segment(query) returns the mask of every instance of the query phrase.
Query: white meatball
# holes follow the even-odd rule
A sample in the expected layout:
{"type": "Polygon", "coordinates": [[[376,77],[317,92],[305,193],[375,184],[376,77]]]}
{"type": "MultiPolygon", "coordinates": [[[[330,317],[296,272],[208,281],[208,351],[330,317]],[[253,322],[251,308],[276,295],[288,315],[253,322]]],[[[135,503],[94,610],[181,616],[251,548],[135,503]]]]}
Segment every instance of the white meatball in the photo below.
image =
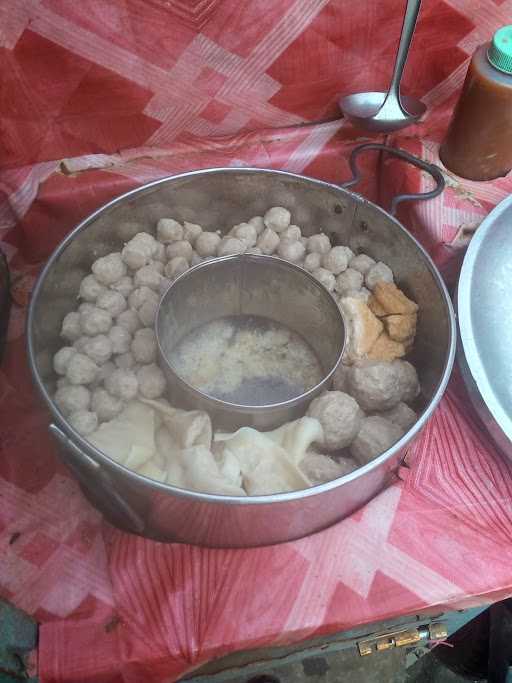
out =
{"type": "Polygon", "coordinates": [[[218,246],[217,250],[217,254],[219,257],[231,255],[236,254],[240,254],[244,252],[246,248],[245,242],[237,238],[231,237],[226,237],[221,240],[218,246]]]}
{"type": "Polygon", "coordinates": [[[332,386],[334,390],[343,392],[347,393],[349,368],[340,361],[336,370],[333,375],[332,380],[332,386]]]}
{"type": "Polygon", "coordinates": [[[299,240],[302,236],[300,227],[295,225],[291,225],[287,228],[281,233],[280,237],[283,239],[295,240],[299,240]]]}
{"type": "Polygon", "coordinates": [[[112,317],[115,317],[124,311],[127,307],[127,303],[125,297],[119,292],[111,290],[107,290],[98,297],[97,304],[98,308],[108,311],[112,317]]]}
{"type": "Polygon", "coordinates": [[[390,268],[385,264],[381,262],[378,262],[370,268],[365,277],[365,283],[369,290],[373,290],[376,284],[381,281],[393,283],[393,274],[390,268]]]}
{"type": "MultiPolygon", "coordinates": [[[[111,344],[112,352],[116,354],[123,354],[129,351],[132,338],[132,332],[120,324],[116,324],[110,329],[108,337],[111,344]]],[[[138,325],[137,329],[141,326],[138,320],[138,325]]],[[[136,332],[135,328],[133,332],[136,332]]]]}
{"type": "Polygon", "coordinates": [[[189,264],[187,260],[180,256],[178,256],[171,259],[164,268],[164,272],[167,278],[171,280],[175,279],[184,273],[189,269],[189,264]]]}
{"type": "Polygon", "coordinates": [[[146,398],[151,399],[159,398],[165,393],[166,383],[165,377],[159,366],[153,363],[151,364],[145,365],[138,370],[137,377],[139,384],[139,393],[146,398]]]}
{"type": "Polygon", "coordinates": [[[94,303],[100,294],[104,293],[107,289],[105,285],[100,283],[92,273],[83,279],[80,285],[79,292],[79,297],[85,301],[94,303]]]}
{"type": "Polygon", "coordinates": [[[388,449],[402,437],[403,433],[402,428],[380,416],[371,416],[363,419],[361,423],[361,427],[358,433],[350,447],[351,454],[358,463],[364,465],[371,461],[388,449]]]}
{"type": "Polygon", "coordinates": [[[88,338],[83,347],[83,352],[96,364],[100,365],[108,361],[112,355],[113,350],[110,338],[105,335],[101,334],[96,336],[88,338]]]}
{"type": "Polygon", "coordinates": [[[105,387],[108,392],[114,396],[126,401],[132,400],[136,397],[138,390],[138,381],[136,375],[132,370],[122,369],[117,369],[105,380],[105,387]]]}
{"type": "Polygon", "coordinates": [[[78,410],[71,414],[68,419],[70,424],[77,432],[83,436],[87,436],[95,431],[98,425],[98,418],[95,412],[84,410],[78,410]]]}
{"type": "Polygon", "coordinates": [[[266,227],[271,229],[278,233],[283,232],[290,224],[291,214],[285,207],[273,207],[264,214],[263,220],[266,227]]]}
{"type": "Polygon", "coordinates": [[[66,376],[71,384],[77,385],[82,384],[89,384],[95,380],[98,370],[97,364],[84,354],[77,351],[69,360],[67,367],[66,376]]]}
{"type": "Polygon", "coordinates": [[[98,388],[93,391],[91,399],[91,409],[97,414],[99,421],[107,421],[111,420],[121,412],[124,406],[123,401],[117,397],[112,396],[108,391],[103,388],[98,388]]]}
{"type": "Polygon", "coordinates": [[[327,254],[331,248],[331,243],[328,236],[325,234],[321,233],[319,234],[315,234],[308,238],[307,245],[307,253],[317,253],[323,255],[327,254]]]}
{"type": "Polygon", "coordinates": [[[156,291],[159,291],[160,283],[162,277],[161,273],[157,269],[154,264],[149,264],[137,270],[134,276],[134,282],[136,287],[145,286],[156,291]]]}
{"type": "Polygon", "coordinates": [[[202,262],[202,258],[194,251],[190,260],[190,267],[192,267],[201,263],[202,262]]]}
{"type": "Polygon", "coordinates": [[[98,367],[98,372],[95,381],[95,385],[99,386],[109,377],[116,368],[113,362],[109,360],[98,367]]]}
{"type": "Polygon", "coordinates": [[[328,391],[311,402],[307,412],[308,416],[318,419],[323,427],[324,439],[323,445],[325,449],[330,451],[348,447],[359,431],[363,414],[355,400],[347,394],[339,391],[328,391]]]}
{"type": "Polygon", "coordinates": [[[312,271],[312,275],[330,292],[334,291],[335,283],[335,278],[333,274],[329,271],[324,268],[320,267],[312,271]]]}
{"type": "Polygon", "coordinates": [[[176,241],[182,240],[184,236],[183,232],[183,228],[179,222],[171,218],[163,218],[158,221],[156,233],[157,233],[157,239],[164,244],[176,241]]]}
{"type": "Polygon", "coordinates": [[[395,407],[388,411],[381,413],[381,416],[400,427],[405,431],[409,430],[414,425],[418,418],[417,414],[404,402],[400,402],[395,407]]]}
{"type": "Polygon", "coordinates": [[[158,301],[147,300],[143,304],[139,309],[138,312],[139,317],[142,323],[145,327],[149,327],[154,324],[158,307],[158,301]]]}
{"type": "Polygon", "coordinates": [[[115,359],[115,364],[118,368],[125,369],[132,369],[135,367],[136,363],[135,359],[132,353],[129,351],[118,355],[115,359]]]}
{"type": "MultiPolygon", "coordinates": [[[[116,319],[114,327],[117,326],[121,327],[125,329],[131,334],[135,333],[139,329],[143,326],[140,320],[136,311],[131,308],[122,312],[116,319]]],[[[112,340],[114,345],[115,345],[114,339],[112,340]]]]}
{"type": "Polygon", "coordinates": [[[203,258],[214,256],[216,255],[218,246],[222,238],[216,232],[203,232],[197,237],[195,244],[195,249],[199,255],[203,258]]]}
{"type": "Polygon", "coordinates": [[[69,312],[64,318],[62,323],[61,332],[61,336],[68,341],[73,342],[80,338],[82,335],[82,329],[80,319],[81,321],[80,313],[76,312],[69,312]]]}
{"type": "Polygon", "coordinates": [[[347,247],[339,246],[335,246],[322,257],[322,267],[337,275],[347,269],[349,258],[348,252],[352,253],[347,247]]]}
{"type": "Polygon", "coordinates": [[[134,287],[133,280],[130,276],[126,275],[121,278],[115,283],[110,286],[112,290],[120,293],[123,297],[128,298],[129,294],[133,291],[134,287]]]}
{"type": "Polygon", "coordinates": [[[128,300],[130,307],[131,308],[136,311],[139,311],[143,304],[149,301],[158,304],[159,297],[153,290],[146,286],[140,286],[132,292],[128,300]]]}
{"type": "Polygon", "coordinates": [[[350,458],[340,458],[335,460],[328,456],[314,451],[307,451],[306,455],[299,465],[300,469],[304,472],[313,485],[321,484],[346,475],[353,471],[357,468],[357,464],[350,458]]]}
{"type": "Polygon", "coordinates": [[[122,259],[125,264],[133,270],[137,270],[147,264],[152,258],[157,249],[152,247],[148,241],[139,237],[143,233],[139,233],[129,241],[124,247],[121,253],[122,259]]]}
{"type": "Polygon", "coordinates": [[[365,254],[360,254],[355,256],[351,259],[349,263],[349,267],[360,272],[364,277],[372,266],[376,264],[375,260],[365,254]]]}
{"type": "Polygon", "coordinates": [[[86,302],[83,303],[78,306],[78,313],[82,314],[85,313],[89,313],[96,310],[97,308],[94,304],[86,302]]]}
{"type": "Polygon", "coordinates": [[[92,309],[82,311],[80,319],[81,327],[85,335],[94,336],[98,334],[107,333],[112,325],[112,315],[107,311],[97,307],[93,307],[92,309]]]}
{"type": "Polygon", "coordinates": [[[63,388],[63,387],[67,386],[71,386],[67,377],[63,376],[57,379],[56,383],[57,389],[63,388]]]}
{"type": "Polygon", "coordinates": [[[147,232],[143,231],[138,233],[132,238],[131,242],[135,242],[137,244],[146,246],[150,253],[152,258],[156,252],[158,248],[158,243],[154,236],[147,232]]]}
{"type": "Polygon", "coordinates": [[[116,282],[126,275],[126,266],[121,257],[121,253],[116,252],[106,255],[108,256],[101,257],[94,262],[91,269],[96,278],[101,284],[110,285],[116,282]]]}
{"type": "Polygon", "coordinates": [[[283,237],[280,241],[277,253],[282,258],[293,263],[299,263],[305,255],[305,248],[299,240],[284,239],[283,237]]]}
{"type": "Polygon", "coordinates": [[[144,364],[153,363],[156,358],[157,346],[155,332],[150,328],[143,328],[135,333],[131,346],[131,350],[134,356],[137,361],[144,364]]]}
{"type": "Polygon", "coordinates": [[[161,263],[163,268],[163,264],[167,261],[166,251],[166,247],[163,243],[156,241],[157,246],[153,257],[152,263],[161,263]]]}
{"type": "Polygon", "coordinates": [[[78,352],[83,353],[84,353],[84,349],[90,337],[86,335],[84,335],[74,342],[73,346],[78,352]]]}
{"type": "Polygon", "coordinates": [[[304,262],[304,267],[307,271],[312,272],[316,270],[321,267],[321,254],[313,252],[306,255],[304,262]]]}
{"type": "Polygon", "coordinates": [[[357,291],[362,287],[364,278],[362,274],[358,271],[349,267],[337,276],[336,281],[335,289],[338,294],[342,296],[347,294],[352,291],[357,291]]]}
{"type": "Polygon", "coordinates": [[[401,400],[407,403],[409,403],[415,399],[420,393],[420,386],[416,370],[410,362],[401,360],[397,360],[393,362],[398,369],[399,380],[401,393],[401,400]]]}
{"type": "Polygon", "coordinates": [[[263,254],[262,250],[258,247],[253,247],[251,248],[246,250],[246,253],[249,254],[257,255],[261,255],[263,254]]]}
{"type": "Polygon", "coordinates": [[[166,254],[168,259],[170,260],[176,257],[181,257],[185,259],[189,263],[192,256],[193,250],[192,246],[189,241],[184,240],[180,240],[169,244],[166,249],[166,254]]]}
{"type": "Polygon", "coordinates": [[[352,290],[347,292],[342,296],[347,296],[345,297],[360,299],[366,302],[368,302],[371,296],[371,292],[365,287],[361,287],[361,288],[357,290],[352,290]]]}
{"type": "Polygon", "coordinates": [[[246,243],[246,247],[250,248],[256,245],[258,235],[256,230],[254,226],[248,223],[241,223],[233,228],[231,232],[233,236],[246,243]]]}
{"type": "Polygon", "coordinates": [[[167,260],[165,257],[164,262],[163,262],[155,260],[152,260],[148,265],[161,275],[163,275],[164,270],[164,266],[167,260]]]}
{"type": "Polygon", "coordinates": [[[56,373],[60,375],[66,375],[68,365],[71,358],[76,352],[77,354],[77,349],[73,347],[66,347],[61,348],[54,356],[53,361],[53,367],[56,373]]]}
{"type": "Polygon", "coordinates": [[[90,391],[85,387],[81,385],[68,385],[58,389],[54,397],[54,400],[57,406],[66,417],[79,410],[87,410],[89,407],[91,396],[90,391]]]}
{"type": "Polygon", "coordinates": [[[248,222],[251,225],[255,228],[257,235],[261,234],[265,228],[265,224],[262,216],[256,216],[251,218],[248,222]]]}
{"type": "Polygon", "coordinates": [[[172,282],[169,278],[165,277],[162,277],[162,279],[160,283],[159,292],[160,296],[163,296],[171,284],[172,282]]]}
{"type": "Polygon", "coordinates": [[[202,232],[202,228],[200,225],[192,223],[185,221],[183,231],[183,239],[187,240],[193,245],[195,241],[199,236],[202,232]]]}
{"type": "Polygon", "coordinates": [[[265,228],[265,229],[260,235],[257,241],[257,246],[261,249],[263,254],[268,255],[273,254],[279,245],[280,239],[277,233],[273,229],[269,228],[265,228]]]}
{"type": "Polygon", "coordinates": [[[348,378],[350,392],[365,411],[384,411],[392,408],[403,399],[403,385],[401,379],[409,371],[401,372],[401,365],[405,362],[397,360],[392,362],[380,361],[368,361],[352,366],[348,378]]]}

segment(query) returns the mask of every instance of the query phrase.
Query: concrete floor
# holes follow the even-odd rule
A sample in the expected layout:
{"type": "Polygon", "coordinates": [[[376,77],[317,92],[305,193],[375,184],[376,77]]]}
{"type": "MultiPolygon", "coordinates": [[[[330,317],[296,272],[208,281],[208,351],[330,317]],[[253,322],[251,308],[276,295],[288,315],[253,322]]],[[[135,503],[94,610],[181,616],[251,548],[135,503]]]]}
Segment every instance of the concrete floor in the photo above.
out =
{"type": "Polygon", "coordinates": [[[396,683],[432,683],[469,683],[478,679],[468,679],[452,672],[448,669],[431,654],[427,654],[419,659],[416,663],[406,669],[406,674],[404,679],[398,679],[392,683],[396,683]]]}
{"type": "Polygon", "coordinates": [[[352,648],[335,653],[330,653],[328,657],[315,656],[266,668],[264,673],[248,676],[239,671],[239,675],[215,678],[215,681],[226,681],[226,683],[468,683],[472,680],[458,676],[446,668],[431,654],[427,654],[416,660],[413,665],[407,667],[406,660],[411,661],[404,650],[396,649],[362,658],[352,648]]]}

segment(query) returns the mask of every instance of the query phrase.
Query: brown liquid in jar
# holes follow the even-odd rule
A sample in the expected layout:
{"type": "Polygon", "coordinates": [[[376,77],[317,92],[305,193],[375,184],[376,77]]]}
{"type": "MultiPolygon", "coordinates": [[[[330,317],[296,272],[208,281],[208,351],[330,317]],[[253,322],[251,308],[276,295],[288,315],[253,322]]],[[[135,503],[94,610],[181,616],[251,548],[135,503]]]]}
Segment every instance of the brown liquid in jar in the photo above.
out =
{"type": "Polygon", "coordinates": [[[477,49],[470,63],[461,95],[448,130],[447,136],[440,149],[440,158],[447,169],[464,178],[475,180],[490,180],[504,175],[512,169],[512,75],[501,72],[490,64],[487,58],[488,43],[477,49]]]}

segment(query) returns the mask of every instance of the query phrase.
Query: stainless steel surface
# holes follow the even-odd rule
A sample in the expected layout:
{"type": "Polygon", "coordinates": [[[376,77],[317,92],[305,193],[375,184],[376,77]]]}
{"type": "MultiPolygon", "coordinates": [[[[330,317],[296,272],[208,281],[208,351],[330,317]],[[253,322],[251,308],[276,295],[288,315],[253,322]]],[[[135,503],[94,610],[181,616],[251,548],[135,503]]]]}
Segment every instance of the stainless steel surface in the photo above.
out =
{"type": "Polygon", "coordinates": [[[275,257],[245,254],[226,257],[205,262],[184,273],[171,285],[161,300],[156,319],[156,332],[162,368],[166,374],[171,394],[178,406],[207,411],[216,427],[234,431],[241,426],[250,426],[265,431],[304,415],[311,400],[328,388],[333,374],[341,359],[345,339],[343,319],[339,309],[329,292],[304,269],[275,257]],[[237,315],[260,316],[274,321],[299,334],[323,364],[323,376],[321,381],[309,390],[289,400],[267,405],[237,405],[206,394],[191,385],[177,374],[171,362],[172,351],[185,336],[202,325],[224,317],[237,315]]]}
{"type": "Polygon", "coordinates": [[[512,304],[512,194],[497,206],[484,220],[472,238],[463,263],[458,286],[457,303],[461,343],[459,362],[472,402],[497,445],[508,457],[512,458],[512,318],[510,311],[512,304]]]}
{"type": "Polygon", "coordinates": [[[388,133],[403,128],[416,122],[426,112],[426,106],[416,98],[408,96],[400,96],[400,85],[422,0],[407,0],[407,4],[392,79],[387,93],[375,92],[358,93],[342,97],[339,101],[340,108],[345,116],[356,126],[376,132],[388,133]]]}
{"type": "MultiPolygon", "coordinates": [[[[30,304],[27,333],[29,360],[34,379],[57,427],[73,442],[74,450],[87,455],[99,465],[128,507],[143,520],[144,530],[137,529],[119,509],[125,527],[155,538],[214,546],[243,547],[275,543],[304,536],[329,526],[364,504],[393,479],[396,468],[440,400],[451,372],[455,346],[454,316],[448,293],[432,261],[416,240],[391,216],[372,203],[351,192],[328,183],[288,173],[268,170],[227,168],[191,172],[154,182],[117,198],[88,217],[58,245],[37,282],[30,304]],[[157,219],[168,216],[201,224],[207,229],[225,228],[248,219],[275,205],[288,207],[307,236],[322,228],[335,244],[347,244],[356,252],[362,251],[389,264],[400,287],[420,305],[417,339],[411,359],[418,368],[422,389],[419,421],[395,445],[372,462],[344,477],[304,491],[242,498],[211,495],[187,491],[149,480],[118,464],[93,447],[73,429],[51,399],[55,386],[51,368],[52,355],[60,345],[59,332],[63,316],[75,308],[80,279],[87,273],[94,259],[117,248],[139,230],[154,231],[157,219]]],[[[104,511],[111,500],[93,473],[82,480],[88,495],[104,511]]],[[[73,457],[67,450],[63,458],[73,457]]]]}

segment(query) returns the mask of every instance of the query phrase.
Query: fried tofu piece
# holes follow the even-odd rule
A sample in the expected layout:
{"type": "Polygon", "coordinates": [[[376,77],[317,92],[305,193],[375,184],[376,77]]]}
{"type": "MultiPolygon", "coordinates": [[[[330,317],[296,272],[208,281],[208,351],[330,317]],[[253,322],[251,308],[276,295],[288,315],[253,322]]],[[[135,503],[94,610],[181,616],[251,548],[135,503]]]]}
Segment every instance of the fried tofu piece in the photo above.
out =
{"type": "Polygon", "coordinates": [[[398,342],[406,342],[408,339],[413,338],[416,332],[417,316],[414,312],[414,314],[400,315],[390,315],[384,318],[383,320],[386,331],[391,339],[398,342]]]}
{"type": "Polygon", "coordinates": [[[376,342],[384,328],[382,323],[370,310],[368,306],[363,300],[351,297],[346,297],[339,300],[339,306],[344,316],[346,328],[347,340],[344,357],[344,363],[349,364],[365,358],[376,342]]]}
{"type": "Polygon", "coordinates": [[[370,309],[374,314],[376,316],[380,318],[387,315],[387,311],[383,307],[378,301],[374,295],[372,295],[369,300],[368,304],[370,309]]]}
{"type": "Polygon", "coordinates": [[[373,294],[376,300],[385,311],[387,315],[400,314],[412,314],[418,312],[418,305],[414,302],[407,298],[405,294],[393,283],[380,281],[375,286],[373,294]]]}
{"type": "Polygon", "coordinates": [[[389,336],[386,332],[382,332],[367,355],[368,360],[391,361],[400,358],[405,355],[406,351],[404,344],[393,340],[389,336]]]}

